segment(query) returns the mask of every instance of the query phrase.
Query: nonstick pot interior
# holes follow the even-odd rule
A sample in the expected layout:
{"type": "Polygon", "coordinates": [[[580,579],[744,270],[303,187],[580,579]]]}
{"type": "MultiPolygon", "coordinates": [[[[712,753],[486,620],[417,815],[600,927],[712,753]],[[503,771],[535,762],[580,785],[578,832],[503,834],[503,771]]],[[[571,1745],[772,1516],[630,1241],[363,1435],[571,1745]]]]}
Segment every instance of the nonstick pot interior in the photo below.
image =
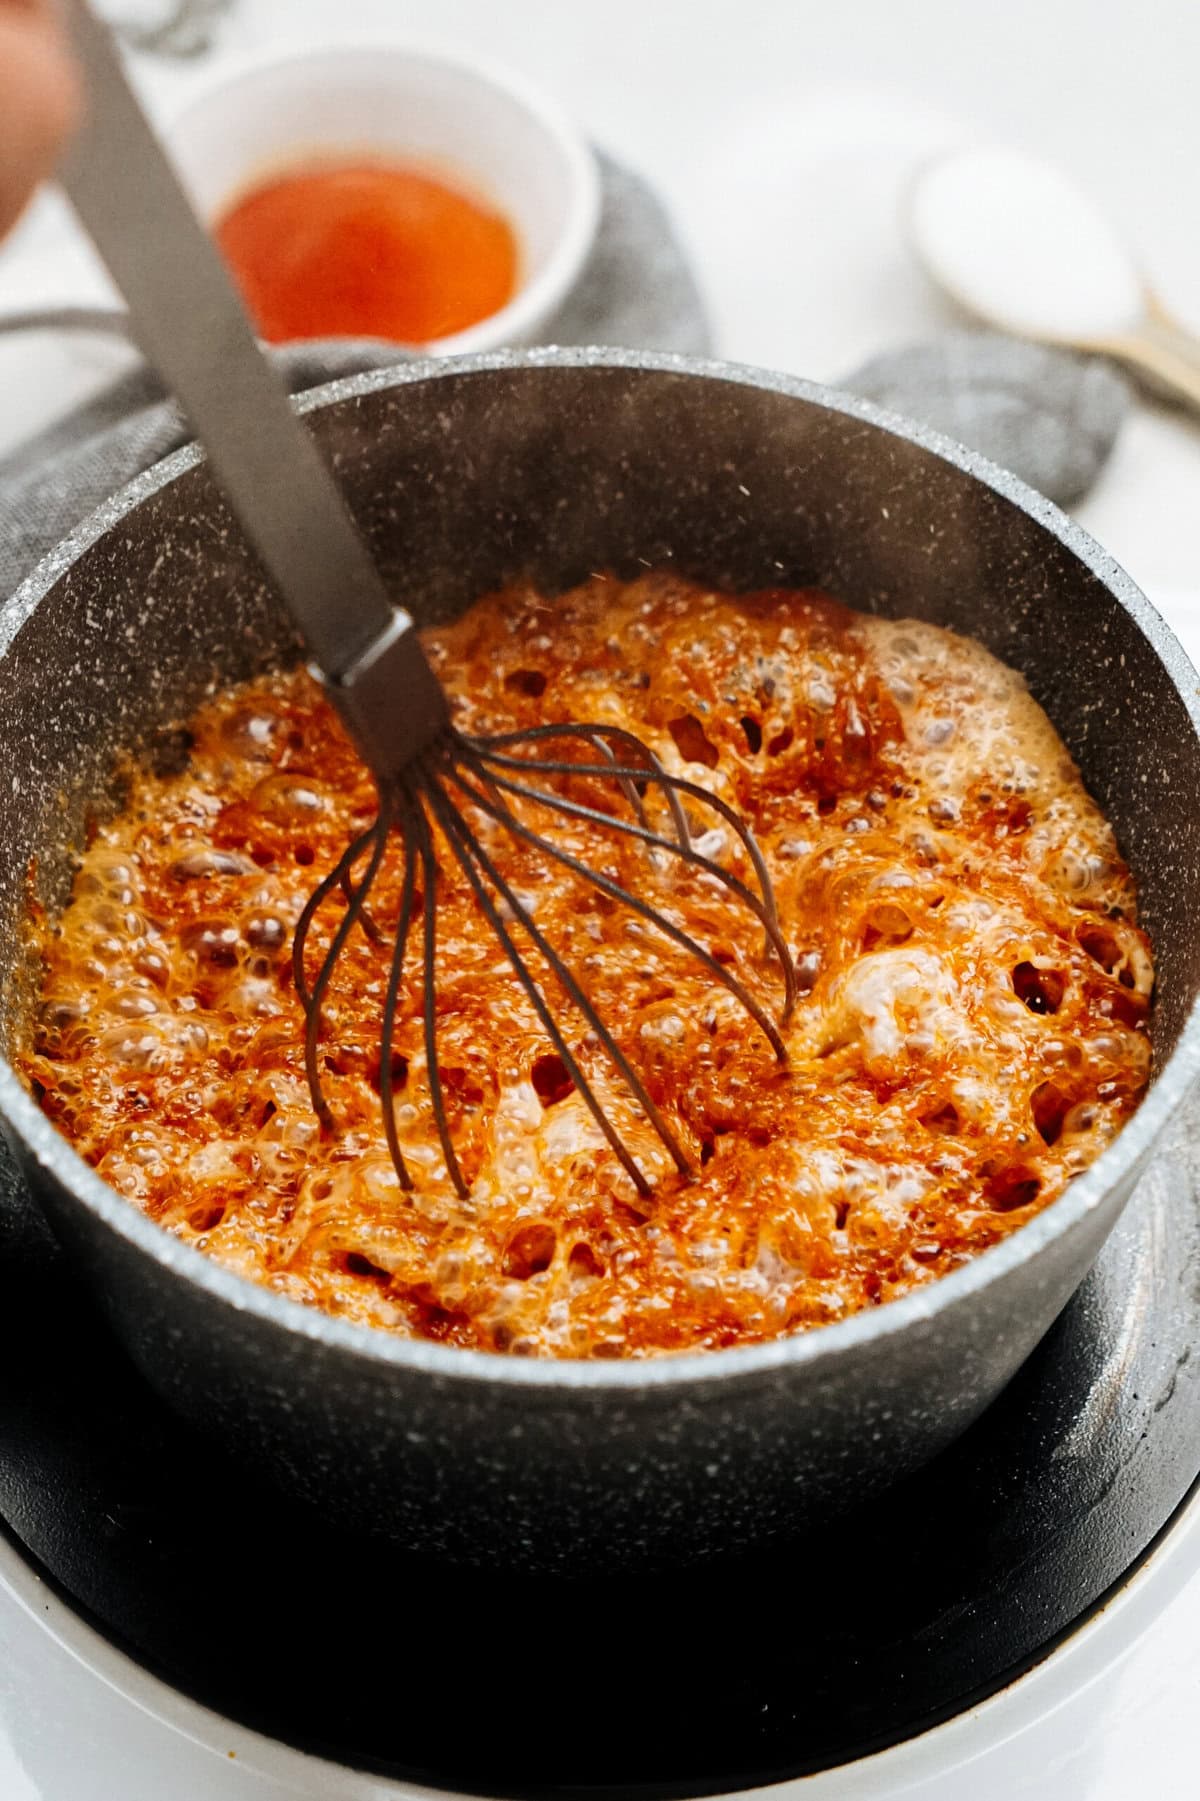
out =
{"type": "MultiPolygon", "coordinates": [[[[798,381],[619,353],[549,352],[389,371],[336,384],[310,401],[310,418],[398,598],[421,621],[444,619],[492,586],[524,574],[558,591],[594,570],[670,566],[733,589],[819,584],[856,607],[932,621],[975,636],[1027,676],[1114,824],[1137,879],[1158,962],[1156,1089],[1116,1145],[1053,1209],[971,1267],[873,1315],[778,1345],[635,1366],[516,1368],[507,1360],[406,1343],[331,1322],[241,1283],[159,1232],[82,1168],[6,1071],[0,1081],[11,1138],[57,1229],[93,1267],[111,1315],[141,1366],[178,1405],[341,1515],[451,1555],[567,1559],[583,1544],[602,1554],[703,1555],[793,1524],[924,1460],[976,1416],[1027,1354],[1084,1274],[1198,1057],[1192,1011],[1200,986],[1200,764],[1194,675],[1170,635],[1121,572],[1047,504],[965,452],[798,381]]],[[[290,631],[196,453],[185,451],[112,502],[25,585],[0,626],[0,952],[5,1030],[19,1014],[26,985],[21,924],[31,858],[41,895],[60,901],[89,815],[111,798],[113,760],[137,744],[170,752],[169,728],[212,686],[298,653],[290,631]]]]}

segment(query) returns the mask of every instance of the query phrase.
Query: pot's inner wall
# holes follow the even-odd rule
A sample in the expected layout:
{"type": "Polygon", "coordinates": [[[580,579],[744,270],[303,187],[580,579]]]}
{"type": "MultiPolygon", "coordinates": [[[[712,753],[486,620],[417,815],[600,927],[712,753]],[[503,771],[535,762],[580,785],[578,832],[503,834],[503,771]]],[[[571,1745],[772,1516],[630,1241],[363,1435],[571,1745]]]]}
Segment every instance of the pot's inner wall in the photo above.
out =
{"type": "MultiPolygon", "coordinates": [[[[930,620],[976,636],[1027,676],[1114,824],[1141,886],[1143,917],[1154,939],[1160,979],[1155,1036],[1161,1064],[1200,989],[1200,745],[1171,678],[1127,614],[1097,579],[1022,509],[902,438],[806,401],[725,381],[615,368],[531,368],[404,381],[322,409],[313,419],[399,600],[423,620],[447,617],[486,589],[525,572],[558,589],[598,568],[632,572],[671,563],[717,586],[823,585],[852,605],[930,620]]],[[[203,470],[189,472],[117,523],[46,595],[0,659],[0,826],[8,852],[0,876],[0,963],[18,968],[27,866],[37,856],[37,887],[52,903],[61,899],[87,815],[111,793],[114,758],[187,712],[213,683],[245,675],[294,650],[292,637],[203,470]]],[[[11,1019],[18,984],[8,980],[3,1011],[11,1019]]]]}

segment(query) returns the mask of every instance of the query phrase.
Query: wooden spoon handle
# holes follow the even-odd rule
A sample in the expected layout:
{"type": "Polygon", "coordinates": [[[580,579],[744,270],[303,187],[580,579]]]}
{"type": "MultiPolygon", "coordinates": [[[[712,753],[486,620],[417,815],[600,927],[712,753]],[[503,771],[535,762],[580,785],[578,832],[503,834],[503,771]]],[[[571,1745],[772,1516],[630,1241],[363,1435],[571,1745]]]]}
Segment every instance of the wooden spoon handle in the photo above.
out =
{"type": "Polygon", "coordinates": [[[1156,302],[1152,302],[1143,320],[1130,332],[1107,341],[1103,347],[1108,353],[1126,363],[1140,375],[1154,391],[1170,401],[1187,405],[1200,413],[1200,337],[1175,321],[1156,302]]]}

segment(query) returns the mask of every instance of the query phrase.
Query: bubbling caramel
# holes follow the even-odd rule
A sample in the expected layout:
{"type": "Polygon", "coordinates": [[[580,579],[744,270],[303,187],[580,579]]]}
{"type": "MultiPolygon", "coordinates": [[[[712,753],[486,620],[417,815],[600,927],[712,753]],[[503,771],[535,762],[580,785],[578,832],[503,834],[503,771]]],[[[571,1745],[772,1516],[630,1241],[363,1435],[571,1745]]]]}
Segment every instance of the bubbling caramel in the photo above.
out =
{"type": "MultiPolygon", "coordinates": [[[[482,733],[574,718],[636,732],[671,771],[702,783],[742,812],[765,854],[802,985],[782,1070],[744,1013],[708,974],[622,908],[500,832],[487,848],[579,977],[688,1149],[697,1173],[681,1179],[580,1019],[552,993],[572,1049],[655,1187],[643,1200],[599,1134],[444,847],[439,892],[438,1041],[452,1130],[471,1192],[460,1200],[443,1164],[425,1081],[418,931],[402,991],[393,1068],[398,1133],[416,1188],[401,1191],[380,1124],[380,1012],[389,950],[356,930],[328,991],[320,1059],[337,1130],[321,1129],[303,1075],[303,1017],[291,974],[291,936],[308,892],[374,814],[374,790],[320,691],[302,670],[273,674],[218,695],[189,722],[191,754],[181,774],[134,769],[123,811],[95,829],[61,920],[32,919],[44,980],[20,1063],[44,1109],[98,1173],[166,1229],[247,1278],[345,1319],[462,1346],[556,1357],[624,1357],[763,1341],[842,1318],[934,1280],[1023,1225],[1095,1158],[1136,1107],[1148,1076],[1152,965],[1130,874],[1068,754],[1020,679],[976,644],[924,624],[858,616],[817,592],[714,593],[664,573],[626,583],[599,576],[553,603],[526,586],[487,598],[425,639],[463,729],[482,733]]],[[[780,987],[757,926],[709,878],[652,867],[637,842],[575,824],[560,841],[670,912],[774,1007],[780,987]]],[[[403,859],[392,847],[370,903],[384,934],[398,915],[403,859]]],[[[731,833],[696,815],[702,847],[750,880],[731,833]]],[[[336,897],[313,930],[311,978],[346,903],[336,897]]]]}

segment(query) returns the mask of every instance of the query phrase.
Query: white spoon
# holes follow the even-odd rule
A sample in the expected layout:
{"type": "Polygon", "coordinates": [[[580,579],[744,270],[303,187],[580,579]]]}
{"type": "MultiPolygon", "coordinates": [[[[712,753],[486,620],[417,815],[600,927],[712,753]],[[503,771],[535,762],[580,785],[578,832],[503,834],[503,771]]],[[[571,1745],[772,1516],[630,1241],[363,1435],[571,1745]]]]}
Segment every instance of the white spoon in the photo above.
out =
{"type": "Polygon", "coordinates": [[[1130,366],[1157,391],[1200,410],[1200,339],[1167,315],[1112,226],[1090,197],[1060,170],[1020,151],[982,147],[948,154],[923,167],[906,197],[909,240],[931,277],[963,307],[996,328],[1021,336],[1111,356],[1130,366]]]}

